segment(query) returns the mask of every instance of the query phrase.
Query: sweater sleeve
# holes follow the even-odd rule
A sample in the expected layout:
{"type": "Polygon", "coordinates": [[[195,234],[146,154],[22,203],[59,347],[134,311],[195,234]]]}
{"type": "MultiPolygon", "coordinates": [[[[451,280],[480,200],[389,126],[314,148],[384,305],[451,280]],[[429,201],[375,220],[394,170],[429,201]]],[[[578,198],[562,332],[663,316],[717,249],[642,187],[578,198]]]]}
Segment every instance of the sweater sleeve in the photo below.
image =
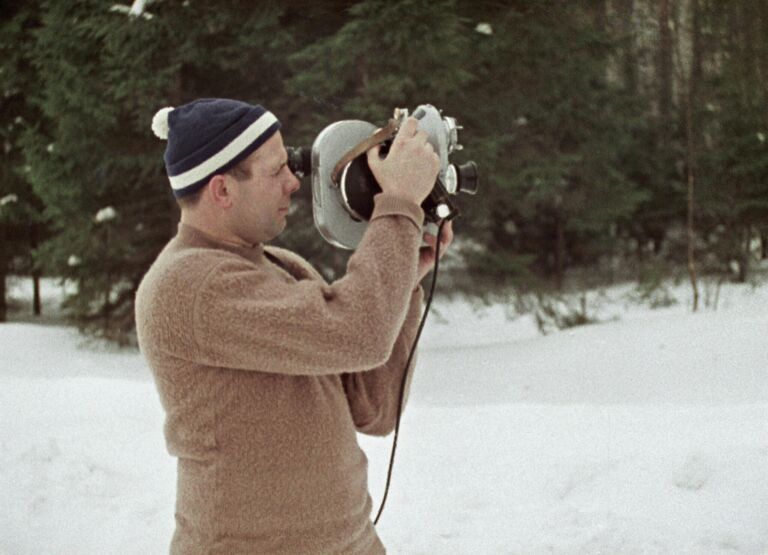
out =
{"type": "Polygon", "coordinates": [[[206,365],[283,374],[304,375],[336,374],[378,367],[388,359],[406,316],[416,276],[423,211],[415,204],[381,193],[375,197],[375,208],[367,230],[358,248],[349,260],[346,275],[330,285],[318,280],[304,280],[292,283],[275,280],[273,274],[245,260],[227,258],[217,263],[204,279],[196,295],[193,318],[195,360],[206,365]]]}
{"type": "MultiPolygon", "coordinates": [[[[412,294],[406,319],[400,331],[389,359],[381,366],[369,371],[346,374],[342,375],[342,381],[355,426],[360,433],[383,436],[392,432],[396,423],[400,391],[405,366],[416,336],[422,313],[423,289],[420,285],[412,294]]],[[[407,400],[414,369],[416,364],[417,353],[415,353],[408,370],[403,400],[403,410],[407,400]]]]}

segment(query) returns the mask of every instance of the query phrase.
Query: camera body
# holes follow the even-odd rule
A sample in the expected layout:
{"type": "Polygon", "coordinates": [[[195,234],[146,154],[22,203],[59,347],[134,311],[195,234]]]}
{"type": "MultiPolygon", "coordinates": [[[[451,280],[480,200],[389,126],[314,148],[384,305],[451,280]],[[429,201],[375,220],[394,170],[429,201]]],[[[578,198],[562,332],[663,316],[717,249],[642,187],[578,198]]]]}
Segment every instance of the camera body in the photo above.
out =
{"type": "MultiPolygon", "coordinates": [[[[314,222],[322,237],[333,245],[347,249],[355,249],[362,238],[373,210],[373,197],[381,191],[368,166],[365,151],[341,167],[336,167],[355,147],[368,140],[377,132],[377,127],[371,123],[358,120],[345,120],[331,124],[319,133],[310,150],[305,147],[287,148],[290,168],[297,176],[311,175],[314,222]]],[[[433,106],[426,104],[417,107],[413,114],[419,121],[418,128],[427,132],[428,140],[440,158],[440,170],[433,191],[423,204],[427,229],[443,219],[451,219],[459,213],[450,197],[461,192],[476,194],[478,182],[477,166],[472,161],[462,165],[451,164],[448,156],[461,148],[457,137],[459,128],[454,118],[445,117],[433,106]]],[[[397,109],[394,114],[397,126],[408,116],[407,110],[397,109]]],[[[383,141],[382,152],[387,152],[391,139],[383,141]]]]}

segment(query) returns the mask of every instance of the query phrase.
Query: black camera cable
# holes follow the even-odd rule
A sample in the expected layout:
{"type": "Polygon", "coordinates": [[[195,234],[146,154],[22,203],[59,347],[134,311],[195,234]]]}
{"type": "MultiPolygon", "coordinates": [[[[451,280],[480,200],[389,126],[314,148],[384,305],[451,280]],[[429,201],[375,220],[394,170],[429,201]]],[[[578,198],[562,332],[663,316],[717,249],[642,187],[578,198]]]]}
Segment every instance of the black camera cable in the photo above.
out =
{"type": "Polygon", "coordinates": [[[391,451],[386,483],[382,500],[377,515],[374,520],[374,525],[377,524],[381,516],[387,499],[392,477],[393,467],[399,433],[400,424],[406,384],[412,359],[419,341],[430,307],[433,297],[436,283],[440,257],[440,240],[442,236],[443,225],[449,220],[443,219],[439,225],[436,240],[435,262],[430,289],[425,308],[414,342],[407,360],[401,381],[398,402],[396,421],[394,433],[393,443],[391,451]]]}

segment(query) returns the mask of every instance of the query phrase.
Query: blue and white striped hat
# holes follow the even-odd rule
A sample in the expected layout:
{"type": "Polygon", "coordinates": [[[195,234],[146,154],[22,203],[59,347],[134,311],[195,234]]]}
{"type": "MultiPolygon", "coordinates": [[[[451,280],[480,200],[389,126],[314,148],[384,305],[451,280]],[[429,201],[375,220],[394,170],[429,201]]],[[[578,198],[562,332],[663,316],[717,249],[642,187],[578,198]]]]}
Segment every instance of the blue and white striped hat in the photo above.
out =
{"type": "Polygon", "coordinates": [[[182,197],[198,190],[208,182],[212,176],[226,172],[255,151],[281,127],[275,116],[260,105],[251,105],[240,101],[225,99],[199,99],[176,108],[164,108],[158,111],[152,120],[152,129],[157,136],[168,141],[164,156],[167,173],[175,196],[182,197]]]}

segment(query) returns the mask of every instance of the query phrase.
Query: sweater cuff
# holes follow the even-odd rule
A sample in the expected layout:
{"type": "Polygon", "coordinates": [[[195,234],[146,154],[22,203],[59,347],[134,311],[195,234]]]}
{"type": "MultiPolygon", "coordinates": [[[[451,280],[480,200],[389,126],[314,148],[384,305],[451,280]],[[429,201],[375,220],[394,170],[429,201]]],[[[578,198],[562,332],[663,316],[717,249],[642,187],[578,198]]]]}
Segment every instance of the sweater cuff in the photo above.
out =
{"type": "Polygon", "coordinates": [[[380,193],[374,196],[374,209],[370,221],[382,216],[406,216],[421,232],[424,220],[424,213],[422,208],[417,204],[386,193],[380,193]]]}

